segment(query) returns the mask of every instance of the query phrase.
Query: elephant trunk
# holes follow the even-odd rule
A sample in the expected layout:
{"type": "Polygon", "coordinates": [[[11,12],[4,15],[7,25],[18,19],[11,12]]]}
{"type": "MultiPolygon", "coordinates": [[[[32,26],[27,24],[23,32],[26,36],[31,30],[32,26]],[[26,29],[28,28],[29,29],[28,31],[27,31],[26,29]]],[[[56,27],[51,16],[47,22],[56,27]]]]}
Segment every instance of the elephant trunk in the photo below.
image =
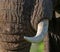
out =
{"type": "MultiPolygon", "coordinates": [[[[26,26],[26,21],[24,21],[24,19],[22,15],[23,15],[22,13],[23,7],[23,3],[25,3],[21,0],[0,0],[0,52],[29,52],[31,43],[28,42],[23,39],[23,36],[26,35],[26,30],[25,32],[26,28],[25,29],[26,26]]],[[[24,16],[24,17],[25,17],[26,16],[24,16]]]]}

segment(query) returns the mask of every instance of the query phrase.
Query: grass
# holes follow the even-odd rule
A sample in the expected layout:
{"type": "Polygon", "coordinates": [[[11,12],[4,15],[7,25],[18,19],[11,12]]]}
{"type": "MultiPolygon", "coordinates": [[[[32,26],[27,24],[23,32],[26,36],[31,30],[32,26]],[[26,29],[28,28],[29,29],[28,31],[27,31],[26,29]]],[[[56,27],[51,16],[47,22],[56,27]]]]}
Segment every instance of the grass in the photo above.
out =
{"type": "Polygon", "coordinates": [[[43,52],[44,50],[44,45],[43,41],[39,44],[32,44],[30,52],[43,52]]]}
{"type": "Polygon", "coordinates": [[[44,43],[42,41],[39,45],[38,50],[38,52],[44,52],[44,43]]]}

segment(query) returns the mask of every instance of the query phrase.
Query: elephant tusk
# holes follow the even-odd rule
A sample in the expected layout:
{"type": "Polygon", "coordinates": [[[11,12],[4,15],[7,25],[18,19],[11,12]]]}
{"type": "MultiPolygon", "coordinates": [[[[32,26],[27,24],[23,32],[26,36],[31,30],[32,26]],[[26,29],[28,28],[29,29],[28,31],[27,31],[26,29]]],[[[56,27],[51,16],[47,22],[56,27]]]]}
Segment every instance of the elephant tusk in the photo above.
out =
{"type": "Polygon", "coordinates": [[[42,21],[38,24],[38,27],[36,35],[33,37],[28,37],[24,36],[24,39],[32,43],[38,43],[42,41],[46,35],[48,31],[48,22],[50,22],[46,19],[42,21]]]}

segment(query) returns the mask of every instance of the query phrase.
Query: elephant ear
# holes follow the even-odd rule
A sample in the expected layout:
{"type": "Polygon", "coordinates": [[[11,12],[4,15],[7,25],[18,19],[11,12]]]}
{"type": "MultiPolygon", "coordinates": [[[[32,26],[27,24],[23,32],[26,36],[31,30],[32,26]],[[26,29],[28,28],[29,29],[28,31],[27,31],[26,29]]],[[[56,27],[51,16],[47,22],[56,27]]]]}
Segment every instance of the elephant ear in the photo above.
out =
{"type": "Polygon", "coordinates": [[[52,17],[53,9],[53,5],[51,0],[36,0],[34,7],[34,9],[32,10],[34,10],[32,15],[31,16],[31,24],[33,28],[37,31],[37,27],[39,22],[44,19],[49,19],[49,21],[52,17]],[[49,12],[48,13],[48,11],[49,11],[49,12]]]}

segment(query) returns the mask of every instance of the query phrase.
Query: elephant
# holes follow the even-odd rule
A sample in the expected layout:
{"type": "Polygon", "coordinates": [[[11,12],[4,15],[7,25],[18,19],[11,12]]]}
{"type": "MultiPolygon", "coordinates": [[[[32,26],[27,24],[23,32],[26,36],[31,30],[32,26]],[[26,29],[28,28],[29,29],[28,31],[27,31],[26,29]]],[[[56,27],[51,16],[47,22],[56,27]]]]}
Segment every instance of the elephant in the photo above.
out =
{"type": "Polygon", "coordinates": [[[0,0],[0,52],[29,52],[30,50],[31,45],[32,43],[30,42],[35,42],[33,43],[39,42],[43,39],[48,31],[48,28],[49,20],[51,20],[53,15],[53,5],[52,0],[0,0]],[[40,35],[41,33],[41,37],[40,35]],[[37,38],[39,39],[36,39],[37,38]]]}

